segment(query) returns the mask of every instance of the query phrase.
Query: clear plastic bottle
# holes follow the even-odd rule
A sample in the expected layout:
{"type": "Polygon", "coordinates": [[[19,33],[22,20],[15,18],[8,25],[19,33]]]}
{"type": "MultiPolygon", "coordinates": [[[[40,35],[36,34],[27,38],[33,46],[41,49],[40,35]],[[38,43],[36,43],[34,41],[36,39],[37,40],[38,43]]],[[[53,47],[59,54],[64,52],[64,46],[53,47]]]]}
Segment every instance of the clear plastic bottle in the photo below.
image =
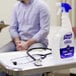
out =
{"type": "Polygon", "coordinates": [[[57,60],[61,59],[72,58],[74,55],[74,48],[75,50],[74,43],[74,33],[73,33],[71,24],[69,16],[69,11],[71,8],[69,4],[67,3],[61,3],[61,7],[60,5],[62,13],[62,15],[61,19],[62,19],[61,29],[59,31],[55,36],[54,41],[56,41],[55,45],[53,45],[53,54],[54,58],[59,59],[57,60]]]}

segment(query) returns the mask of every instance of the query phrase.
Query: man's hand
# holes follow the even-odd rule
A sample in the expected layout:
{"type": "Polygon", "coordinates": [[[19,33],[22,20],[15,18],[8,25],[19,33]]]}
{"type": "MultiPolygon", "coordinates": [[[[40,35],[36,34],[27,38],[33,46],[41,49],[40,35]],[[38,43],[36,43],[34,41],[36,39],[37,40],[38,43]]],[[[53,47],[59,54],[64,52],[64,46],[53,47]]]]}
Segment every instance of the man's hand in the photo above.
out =
{"type": "Polygon", "coordinates": [[[13,40],[16,46],[16,50],[22,50],[21,41],[19,38],[20,37],[16,37],[14,38],[13,39],[13,40]]]}
{"type": "Polygon", "coordinates": [[[31,39],[27,40],[29,41],[19,41],[16,46],[16,48],[18,51],[27,50],[28,50],[29,47],[36,42],[35,40],[31,39]]]}
{"type": "Polygon", "coordinates": [[[20,51],[27,50],[29,47],[28,43],[26,42],[28,41],[20,41],[20,43],[18,43],[18,45],[16,47],[17,50],[20,51]]]}
{"type": "Polygon", "coordinates": [[[16,43],[16,50],[18,51],[25,50],[22,48],[21,41],[17,42],[16,43]]]}
{"type": "Polygon", "coordinates": [[[36,42],[33,38],[32,40],[32,38],[26,41],[23,41],[21,40],[17,37],[13,39],[14,42],[16,46],[16,50],[20,51],[24,50],[28,50],[29,47],[36,42]]]}

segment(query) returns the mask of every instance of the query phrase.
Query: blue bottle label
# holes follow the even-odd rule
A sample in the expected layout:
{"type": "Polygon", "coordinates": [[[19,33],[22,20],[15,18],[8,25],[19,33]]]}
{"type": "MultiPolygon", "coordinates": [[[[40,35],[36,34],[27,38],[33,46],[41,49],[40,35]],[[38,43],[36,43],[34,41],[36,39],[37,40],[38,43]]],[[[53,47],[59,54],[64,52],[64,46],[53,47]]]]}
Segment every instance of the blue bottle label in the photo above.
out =
{"type": "Polygon", "coordinates": [[[60,47],[60,56],[62,59],[67,58],[74,56],[74,49],[73,42],[72,37],[73,39],[73,34],[70,32],[66,34],[61,38],[60,47]]]}
{"type": "Polygon", "coordinates": [[[72,33],[67,33],[69,34],[64,35],[64,40],[67,39],[71,39],[72,37],[72,33]]]}
{"type": "Polygon", "coordinates": [[[60,49],[60,56],[63,60],[63,58],[68,58],[74,56],[74,47],[70,47],[69,44],[67,47],[63,48],[60,49]]]}

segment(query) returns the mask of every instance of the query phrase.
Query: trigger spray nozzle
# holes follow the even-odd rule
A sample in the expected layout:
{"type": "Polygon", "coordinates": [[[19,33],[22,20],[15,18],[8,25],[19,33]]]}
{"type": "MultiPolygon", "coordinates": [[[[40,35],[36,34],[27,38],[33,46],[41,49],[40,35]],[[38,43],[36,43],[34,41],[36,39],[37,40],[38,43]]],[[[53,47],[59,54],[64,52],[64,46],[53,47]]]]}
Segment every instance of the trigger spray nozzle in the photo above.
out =
{"type": "Polygon", "coordinates": [[[62,12],[68,13],[72,8],[70,5],[70,4],[63,2],[59,2],[55,4],[59,7],[59,9],[57,13],[58,16],[61,12],[64,13],[62,12]]]}

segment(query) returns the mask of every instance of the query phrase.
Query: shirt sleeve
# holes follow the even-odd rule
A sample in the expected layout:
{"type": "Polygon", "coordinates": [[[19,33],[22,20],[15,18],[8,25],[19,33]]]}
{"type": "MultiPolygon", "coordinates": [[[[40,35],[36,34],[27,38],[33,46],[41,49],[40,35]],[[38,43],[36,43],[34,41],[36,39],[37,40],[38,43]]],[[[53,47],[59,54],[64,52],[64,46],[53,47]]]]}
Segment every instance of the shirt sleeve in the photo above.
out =
{"type": "Polygon", "coordinates": [[[12,12],[10,22],[10,26],[9,30],[12,38],[18,37],[19,36],[18,33],[17,28],[18,30],[18,25],[16,12],[16,8],[14,8],[12,12]]]}
{"type": "Polygon", "coordinates": [[[42,7],[44,8],[40,8],[40,30],[38,33],[37,32],[35,36],[34,34],[34,38],[33,36],[34,40],[36,40],[38,42],[46,38],[49,32],[50,28],[50,17],[48,8],[42,7]]]}

